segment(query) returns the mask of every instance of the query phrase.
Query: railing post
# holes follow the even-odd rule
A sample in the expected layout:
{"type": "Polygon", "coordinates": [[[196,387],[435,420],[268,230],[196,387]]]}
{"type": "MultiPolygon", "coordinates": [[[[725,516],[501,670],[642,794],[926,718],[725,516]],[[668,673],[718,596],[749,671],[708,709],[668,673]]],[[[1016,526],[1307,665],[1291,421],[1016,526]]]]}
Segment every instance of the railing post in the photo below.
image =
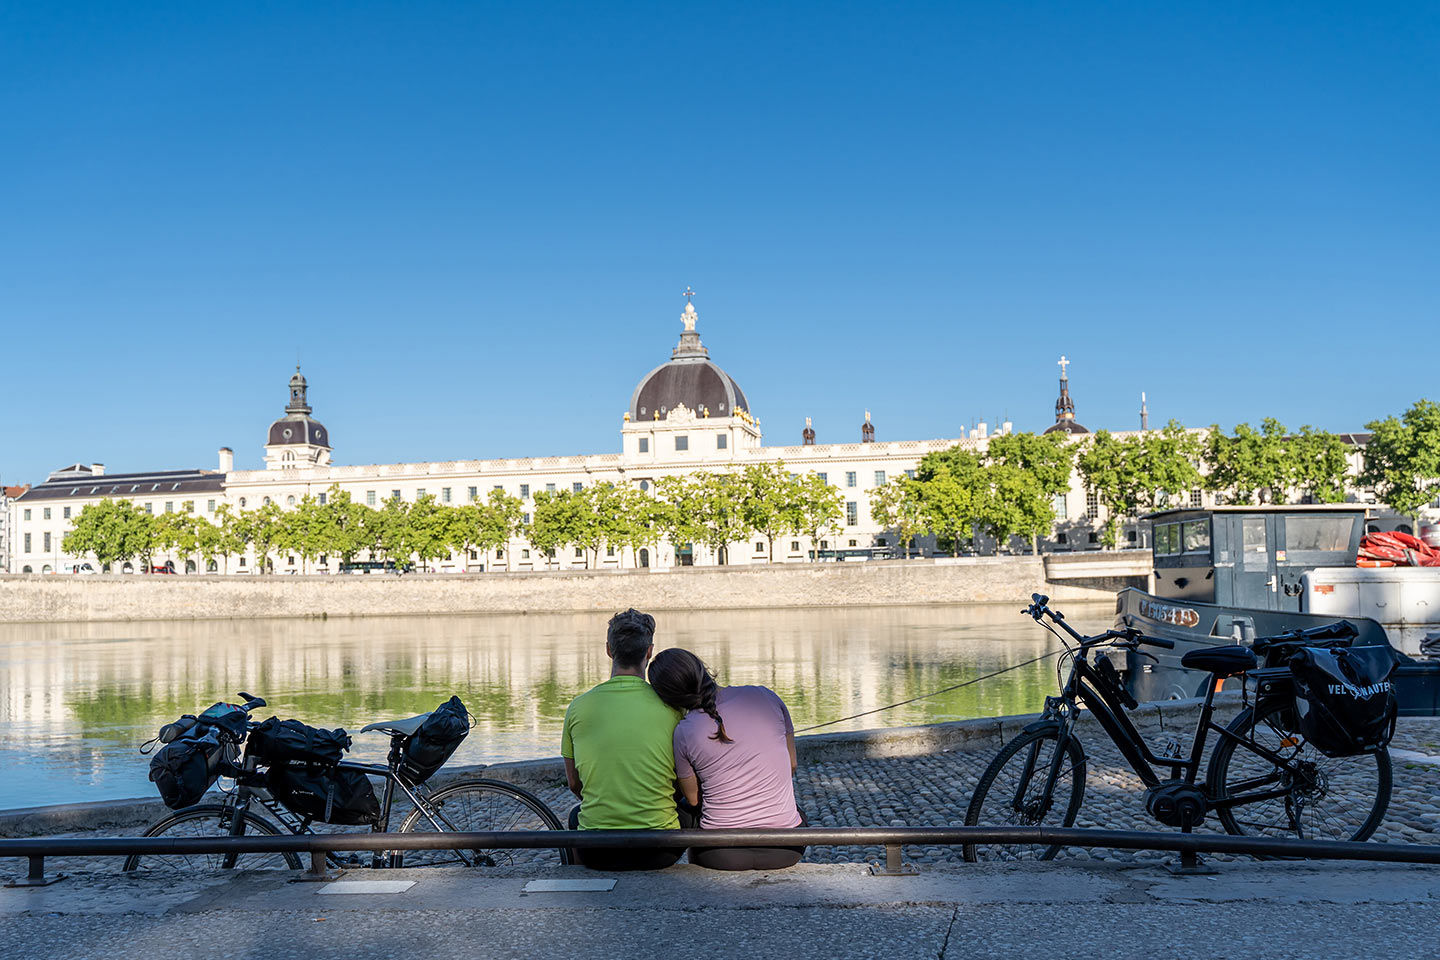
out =
{"type": "Polygon", "coordinates": [[[47,876],[44,870],[44,855],[33,855],[28,857],[28,871],[26,877],[13,879],[3,885],[8,888],[47,886],[65,878],[66,874],[60,873],[47,876]]]}
{"type": "Polygon", "coordinates": [[[870,876],[884,876],[893,877],[918,875],[918,870],[914,865],[903,863],[901,844],[887,844],[885,848],[886,856],[884,864],[872,863],[869,868],[870,876]]]}
{"type": "Polygon", "coordinates": [[[294,882],[326,882],[335,880],[343,874],[344,870],[329,870],[327,862],[327,853],[322,850],[311,850],[309,854],[310,858],[310,867],[300,875],[294,878],[294,882]]]}

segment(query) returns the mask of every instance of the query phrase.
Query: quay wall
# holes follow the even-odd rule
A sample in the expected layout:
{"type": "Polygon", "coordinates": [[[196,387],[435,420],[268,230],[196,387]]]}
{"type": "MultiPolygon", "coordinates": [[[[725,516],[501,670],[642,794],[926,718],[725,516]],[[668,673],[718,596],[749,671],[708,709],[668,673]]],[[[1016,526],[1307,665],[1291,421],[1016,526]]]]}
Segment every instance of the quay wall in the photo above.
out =
{"type": "MultiPolygon", "coordinates": [[[[1034,714],[964,720],[934,724],[797,736],[797,760],[804,765],[882,758],[929,756],[960,752],[993,753],[1039,716],[1034,714]]],[[[168,812],[157,797],[55,805],[0,811],[0,837],[37,836],[95,830],[119,834],[153,823],[168,812]]],[[[505,781],[534,791],[565,787],[564,761],[557,757],[488,765],[446,767],[430,783],[437,787],[458,778],[478,776],[505,781]]],[[[1192,699],[1145,703],[1128,715],[1148,740],[1164,732],[1187,731],[1193,727],[1203,701],[1192,699]]],[[[1223,722],[1241,706],[1239,694],[1221,694],[1216,698],[1217,718],[1223,722]]],[[[1081,714],[1082,732],[1092,740],[1103,735],[1089,714],[1081,714]]]]}
{"type": "Polygon", "coordinates": [[[1090,555],[1085,578],[1065,578],[1063,567],[1033,556],[848,563],[795,564],[468,575],[270,576],[0,576],[0,623],[387,616],[453,614],[576,613],[614,611],[632,606],[648,610],[743,609],[848,606],[920,605],[965,602],[1027,602],[1032,592],[1043,592],[1061,601],[1110,600],[1118,586],[1145,586],[1146,577],[1135,574],[1135,558],[1129,552],[1090,555]],[[1103,576],[1105,564],[1113,565],[1113,576],[1103,576]]]}

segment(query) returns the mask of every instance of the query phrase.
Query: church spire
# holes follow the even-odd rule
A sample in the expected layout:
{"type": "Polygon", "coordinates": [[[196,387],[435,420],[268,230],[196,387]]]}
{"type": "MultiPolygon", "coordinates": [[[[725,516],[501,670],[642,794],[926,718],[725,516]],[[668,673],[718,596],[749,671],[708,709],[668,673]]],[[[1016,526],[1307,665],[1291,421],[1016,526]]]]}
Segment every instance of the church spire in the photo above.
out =
{"type": "Polygon", "coordinates": [[[1067,420],[1073,421],[1075,417],[1074,404],[1068,390],[1068,384],[1067,367],[1070,362],[1063,354],[1058,363],[1061,369],[1061,374],[1059,382],[1059,395],[1055,407],[1056,423],[1067,420]]]}

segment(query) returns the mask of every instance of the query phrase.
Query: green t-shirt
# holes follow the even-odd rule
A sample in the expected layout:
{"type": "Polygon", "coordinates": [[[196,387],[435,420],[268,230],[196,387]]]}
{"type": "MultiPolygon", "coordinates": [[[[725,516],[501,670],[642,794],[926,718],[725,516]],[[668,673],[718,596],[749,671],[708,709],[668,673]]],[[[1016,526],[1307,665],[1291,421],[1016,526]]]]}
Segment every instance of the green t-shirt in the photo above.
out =
{"type": "Polygon", "coordinates": [[[673,731],[683,714],[664,704],[646,681],[639,677],[622,675],[611,678],[576,698],[569,706],[564,720],[561,748],[562,756],[574,760],[583,787],[579,829],[678,829],[675,795],[675,770],[672,745],[673,731]]]}

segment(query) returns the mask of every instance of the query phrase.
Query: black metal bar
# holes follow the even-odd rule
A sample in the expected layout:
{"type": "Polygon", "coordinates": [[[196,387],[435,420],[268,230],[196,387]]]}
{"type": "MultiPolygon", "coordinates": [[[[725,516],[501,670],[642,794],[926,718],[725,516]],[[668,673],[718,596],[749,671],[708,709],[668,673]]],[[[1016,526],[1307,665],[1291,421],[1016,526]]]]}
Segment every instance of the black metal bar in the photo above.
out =
{"type": "Polygon", "coordinates": [[[100,856],[176,854],[443,849],[518,849],[626,847],[724,847],[823,845],[842,846],[1032,844],[1323,859],[1440,864],[1440,844],[1397,844],[1277,839],[1217,834],[1194,834],[1039,827],[977,826],[971,827],[803,828],[781,830],[511,831],[451,833],[345,833],[270,836],[46,838],[0,839],[0,857],[100,856]]]}

